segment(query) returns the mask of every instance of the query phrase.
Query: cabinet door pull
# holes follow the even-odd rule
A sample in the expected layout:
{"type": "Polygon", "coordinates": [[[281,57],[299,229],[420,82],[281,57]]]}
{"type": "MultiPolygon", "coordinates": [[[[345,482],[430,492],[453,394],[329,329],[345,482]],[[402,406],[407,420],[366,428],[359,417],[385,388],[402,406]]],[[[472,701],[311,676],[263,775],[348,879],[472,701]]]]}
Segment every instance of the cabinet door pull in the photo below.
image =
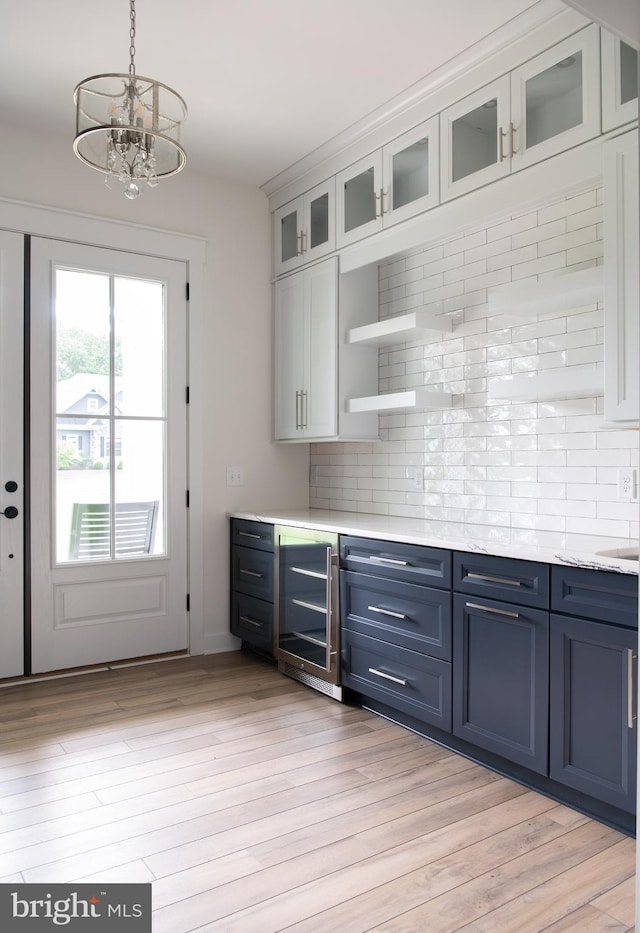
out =
{"type": "Polygon", "coordinates": [[[382,216],[382,188],[380,191],[374,193],[375,203],[375,219],[380,219],[382,216]]]}
{"type": "Polygon", "coordinates": [[[498,127],[498,140],[499,156],[498,160],[501,164],[505,158],[503,139],[506,134],[503,132],[501,127],[498,127]]]}
{"type": "Polygon", "coordinates": [[[299,231],[301,232],[297,235],[297,240],[299,244],[297,251],[298,256],[302,255],[304,251],[303,243],[303,239],[304,235],[303,231],[299,231]]]}
{"type": "Polygon", "coordinates": [[[307,250],[307,235],[305,231],[301,231],[300,235],[301,245],[301,254],[304,254],[307,250]]]}
{"type": "Polygon", "coordinates": [[[521,581],[517,580],[512,580],[504,578],[494,577],[472,572],[467,573],[467,578],[505,585],[516,586],[516,587],[521,586],[521,581]]]}
{"type": "Polygon", "coordinates": [[[262,627],[264,623],[252,619],[248,616],[240,615],[239,618],[240,621],[251,625],[257,627],[262,627]]]}
{"type": "Polygon", "coordinates": [[[510,122],[509,127],[509,155],[511,159],[518,152],[514,147],[514,134],[515,130],[513,122],[510,122]]]}
{"type": "Polygon", "coordinates": [[[296,390],[295,396],[296,416],[296,425],[295,423],[296,430],[300,429],[300,390],[296,390]]]}
{"type": "Polygon", "coordinates": [[[265,574],[261,572],[257,572],[241,568],[240,569],[239,573],[246,575],[257,578],[262,578],[265,574]]]}
{"type": "Polygon", "coordinates": [[[389,212],[388,203],[385,208],[385,198],[389,199],[388,198],[388,192],[381,189],[380,193],[381,197],[381,216],[389,212]]]}
{"type": "Polygon", "coordinates": [[[251,533],[243,531],[239,531],[238,534],[240,536],[258,540],[262,539],[260,534],[251,533]]]}
{"type": "Polygon", "coordinates": [[[305,429],[308,427],[308,394],[306,390],[301,391],[302,400],[302,404],[301,408],[302,412],[302,418],[301,427],[305,429]]]}
{"type": "Polygon", "coordinates": [[[407,618],[406,614],[396,612],[379,607],[372,606],[368,606],[367,609],[372,612],[377,613],[397,619],[406,620],[407,618]]]}
{"type": "Polygon", "coordinates": [[[377,676],[402,686],[406,686],[408,682],[404,679],[398,678],[373,668],[369,668],[369,673],[373,674],[377,676]]]}
{"type": "Polygon", "coordinates": [[[368,560],[375,562],[385,563],[395,565],[404,566],[408,566],[408,562],[406,560],[396,559],[372,555],[370,555],[368,560]]]}
{"type": "Polygon", "coordinates": [[[507,616],[513,618],[519,618],[519,613],[481,605],[467,602],[466,604],[466,608],[507,616]]]}
{"type": "Polygon", "coordinates": [[[627,727],[632,730],[634,726],[633,701],[633,662],[636,657],[633,653],[633,651],[630,647],[627,651],[627,727]]]}

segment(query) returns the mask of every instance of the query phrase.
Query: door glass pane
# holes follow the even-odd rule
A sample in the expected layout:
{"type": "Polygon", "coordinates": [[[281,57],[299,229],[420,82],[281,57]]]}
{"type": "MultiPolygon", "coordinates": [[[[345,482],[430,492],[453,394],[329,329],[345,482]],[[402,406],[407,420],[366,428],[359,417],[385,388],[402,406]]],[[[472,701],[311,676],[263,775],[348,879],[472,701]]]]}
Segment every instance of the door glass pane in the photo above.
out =
{"type": "Polygon", "coordinates": [[[526,82],[526,146],[529,148],[581,124],[583,120],[582,52],[578,51],[555,64],[526,82]]]}
{"type": "Polygon", "coordinates": [[[492,98],[479,107],[455,120],[452,125],[452,179],[456,181],[496,163],[498,158],[497,147],[497,98],[492,98]]]}
{"type": "Polygon", "coordinates": [[[290,260],[298,255],[298,235],[297,212],[294,211],[281,219],[281,257],[282,261],[290,260]]]}
{"type": "Polygon", "coordinates": [[[116,345],[118,349],[116,391],[116,407],[120,414],[139,416],[162,416],[164,411],[163,359],[164,347],[164,307],[162,283],[128,278],[115,278],[114,283],[114,330],[116,345]]]}
{"type": "Polygon", "coordinates": [[[303,542],[298,537],[279,534],[279,647],[293,655],[323,668],[327,668],[327,648],[329,615],[327,603],[327,543],[303,542]]]}
{"type": "Polygon", "coordinates": [[[309,248],[313,248],[328,242],[329,236],[329,197],[328,192],[312,200],[310,204],[310,241],[309,248]]]}
{"type": "Polygon", "coordinates": [[[164,514],[165,462],[165,426],[161,420],[116,420],[116,460],[115,483],[116,521],[116,555],[122,557],[139,555],[143,553],[160,554],[165,552],[164,514]]]}
{"type": "Polygon", "coordinates": [[[392,192],[392,209],[396,209],[426,196],[429,192],[429,140],[425,137],[399,152],[394,154],[392,159],[393,167],[392,192]]]}
{"type": "Polygon", "coordinates": [[[374,187],[374,168],[370,168],[344,183],[344,203],[345,231],[346,233],[376,219],[376,211],[374,187]]]}
{"type": "Polygon", "coordinates": [[[165,304],[163,283],[76,270],[57,269],[55,283],[56,420],[55,445],[55,485],[56,559],[58,563],[146,556],[165,552],[165,304]]]}
{"type": "Polygon", "coordinates": [[[620,44],[620,72],[621,94],[621,103],[624,104],[638,97],[638,51],[621,41],[620,44]]]}

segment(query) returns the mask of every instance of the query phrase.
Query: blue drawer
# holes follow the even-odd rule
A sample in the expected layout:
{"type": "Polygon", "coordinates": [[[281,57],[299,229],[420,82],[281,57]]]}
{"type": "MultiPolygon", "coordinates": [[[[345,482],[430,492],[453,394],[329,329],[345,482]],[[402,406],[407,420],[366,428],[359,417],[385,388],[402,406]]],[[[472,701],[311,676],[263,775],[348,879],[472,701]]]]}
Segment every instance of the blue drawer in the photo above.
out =
{"type": "Polygon", "coordinates": [[[244,546],[274,552],[274,528],[271,524],[260,522],[241,519],[231,519],[231,544],[244,546]]]}
{"type": "Polygon", "coordinates": [[[447,732],[451,732],[451,667],[449,663],[348,630],[342,630],[342,684],[362,694],[403,712],[421,721],[435,726],[447,732]]]}
{"type": "Polygon", "coordinates": [[[340,536],[340,559],[342,568],[380,577],[436,587],[451,588],[451,552],[447,550],[400,543],[346,536],[340,536]]]}
{"type": "Polygon", "coordinates": [[[451,594],[443,590],[380,578],[350,571],[341,570],[340,575],[341,599],[341,623],[344,628],[447,661],[451,661],[451,594]]]}
{"type": "Polygon", "coordinates": [[[273,553],[252,548],[236,546],[231,549],[231,588],[236,591],[272,602],[274,598],[274,557],[273,553]]]}
{"type": "Polygon", "coordinates": [[[556,612],[607,623],[625,626],[638,629],[638,576],[612,572],[553,565],[551,569],[551,608],[556,612]]]}
{"type": "Polygon", "coordinates": [[[274,604],[242,593],[232,592],[231,597],[231,631],[234,635],[251,644],[262,648],[273,654],[274,646],[274,604]]]}
{"type": "Polygon", "coordinates": [[[453,556],[453,587],[455,591],[478,597],[502,600],[529,607],[548,608],[549,592],[549,567],[545,564],[515,559],[474,553],[456,552],[453,556]]]}

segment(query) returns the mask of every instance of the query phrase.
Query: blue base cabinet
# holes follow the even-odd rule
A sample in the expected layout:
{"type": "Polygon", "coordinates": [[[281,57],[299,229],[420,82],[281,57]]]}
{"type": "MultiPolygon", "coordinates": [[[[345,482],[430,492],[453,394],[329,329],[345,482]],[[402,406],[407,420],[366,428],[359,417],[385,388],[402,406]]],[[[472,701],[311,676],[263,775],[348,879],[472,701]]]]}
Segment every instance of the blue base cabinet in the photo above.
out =
{"type": "Polygon", "coordinates": [[[230,578],[230,631],[246,645],[272,656],[274,652],[274,537],[272,524],[232,518],[231,523],[230,578]]]}

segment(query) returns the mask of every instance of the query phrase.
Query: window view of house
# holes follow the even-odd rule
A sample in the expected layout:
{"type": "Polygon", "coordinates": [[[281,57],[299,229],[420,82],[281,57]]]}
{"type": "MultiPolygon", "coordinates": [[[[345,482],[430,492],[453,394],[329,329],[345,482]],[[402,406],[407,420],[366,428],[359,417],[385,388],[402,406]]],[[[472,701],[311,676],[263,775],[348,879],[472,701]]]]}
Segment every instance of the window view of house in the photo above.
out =
{"type": "Polygon", "coordinates": [[[164,532],[165,417],[164,408],[164,301],[162,284],[77,270],[58,269],[56,275],[56,430],[55,445],[56,475],[56,537],[58,562],[118,558],[159,554],[165,551],[164,532]]]}

